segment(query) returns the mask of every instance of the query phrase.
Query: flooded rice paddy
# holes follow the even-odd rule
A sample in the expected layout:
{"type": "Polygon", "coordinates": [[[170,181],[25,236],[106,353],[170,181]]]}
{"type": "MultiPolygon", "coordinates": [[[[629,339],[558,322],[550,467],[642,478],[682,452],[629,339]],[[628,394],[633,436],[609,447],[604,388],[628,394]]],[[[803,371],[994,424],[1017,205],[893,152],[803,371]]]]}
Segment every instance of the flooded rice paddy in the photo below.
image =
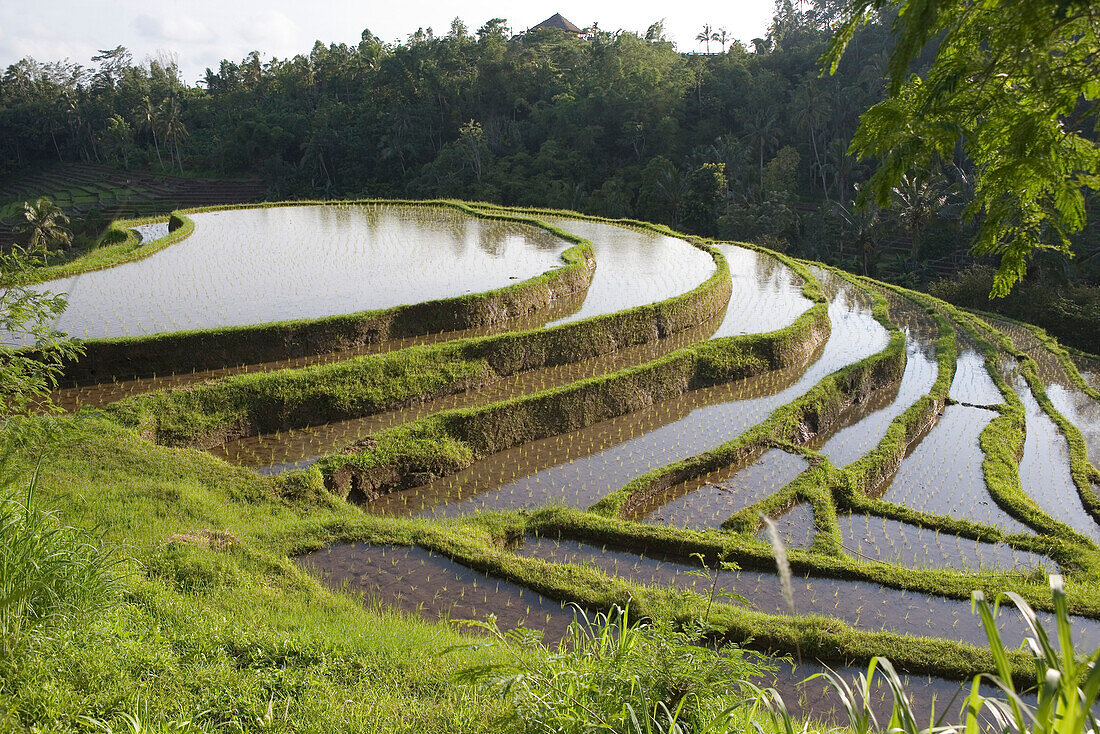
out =
{"type": "Polygon", "coordinates": [[[1056,410],[1080,431],[1084,440],[1089,461],[1096,467],[1100,467],[1100,403],[1082,390],[1069,378],[1060,359],[1048,349],[1031,330],[1011,322],[994,320],[994,325],[1012,339],[1017,349],[1025,353],[1035,361],[1038,373],[1048,397],[1056,410]]]}
{"type": "Polygon", "coordinates": [[[835,466],[843,467],[853,462],[875,448],[882,439],[891,423],[931,389],[937,378],[937,367],[934,343],[938,333],[935,323],[922,306],[891,291],[885,291],[885,295],[889,304],[891,318],[905,333],[907,356],[906,367],[896,392],[885,406],[868,411],[864,409],[859,420],[835,432],[819,449],[835,466]]]}
{"type": "Polygon", "coordinates": [[[888,341],[886,330],[873,318],[871,297],[824,270],[820,277],[830,297],[831,334],[819,356],[803,371],[783,370],[705,390],[693,391],[677,399],[658,403],[645,410],[487,457],[468,469],[415,489],[389,494],[369,505],[371,512],[451,516],[484,510],[517,509],[556,504],[585,508],[645,472],[716,447],[765,419],[772,411],[806,391],[827,374],[883,349],[888,341]]]}
{"type": "Polygon", "coordinates": [[[574,614],[558,602],[522,587],[473,570],[441,555],[415,546],[391,546],[353,543],[336,545],[296,558],[297,562],[320,578],[330,588],[363,595],[365,603],[381,603],[404,611],[436,619],[484,621],[489,614],[496,615],[500,630],[507,630],[522,626],[543,631],[548,640],[561,639],[574,614]]]}
{"type": "Polygon", "coordinates": [[[952,405],[947,407],[937,423],[904,460],[883,495],[884,500],[934,514],[961,518],[997,527],[1009,533],[1031,533],[1029,528],[999,507],[990,495],[986,486],[982,468],[984,455],[979,444],[980,434],[997,414],[991,410],[963,405],[952,405]]]}
{"type": "Polygon", "coordinates": [[[1084,508],[1070,470],[1068,445],[1065,437],[1035,399],[1022,375],[1017,375],[1012,383],[1024,406],[1026,417],[1026,434],[1023,454],[1019,466],[1020,486],[1046,513],[1096,542],[1100,542],[1100,528],[1084,508]]]}
{"type": "MultiPolygon", "coordinates": [[[[860,629],[948,639],[982,646],[986,640],[979,617],[971,612],[969,600],[962,600],[896,589],[871,582],[796,575],[792,584],[795,612],[835,618],[860,629]]],[[[598,568],[608,574],[641,584],[675,588],[707,595],[712,581],[697,574],[700,567],[630,552],[604,548],[576,541],[529,537],[515,552],[519,555],[555,563],[567,563],[598,568]]],[[[769,614],[789,614],[778,576],[772,571],[741,570],[721,572],[717,586],[745,598],[750,608],[769,614]]],[[[1082,617],[1073,617],[1072,632],[1082,649],[1093,650],[1100,646],[1100,621],[1082,617]]],[[[1018,614],[1006,613],[999,620],[1006,644],[1014,646],[1022,641],[1027,627],[1018,614]]],[[[1041,612],[1044,623],[1053,621],[1050,615],[1041,612]]]]}
{"type": "Polygon", "coordinates": [[[194,214],[195,230],[188,238],[144,259],[43,284],[42,289],[68,294],[69,307],[55,326],[79,338],[137,336],[160,332],[252,324],[289,319],[306,319],[421,302],[503,287],[563,265],[559,255],[572,244],[532,225],[474,218],[452,208],[391,205],[342,205],[243,209],[194,214]]]}
{"type": "Polygon", "coordinates": [[[849,514],[838,517],[842,544],[847,553],[856,559],[900,564],[911,568],[953,569],[973,571],[1004,570],[1028,573],[1037,568],[1045,568],[1051,572],[1058,572],[1058,567],[1051,559],[1036,553],[1019,550],[1003,543],[986,543],[873,515],[849,514]]]}
{"type": "Polygon", "coordinates": [[[773,448],[744,468],[724,472],[677,485],[668,492],[654,498],[636,514],[648,523],[667,525],[692,530],[717,529],[735,513],[766,498],[793,480],[810,465],[806,458],[773,448]]]}
{"type": "MultiPolygon", "coordinates": [[[[450,209],[359,205],[241,210],[198,214],[195,234],[145,260],[47,285],[52,290],[70,290],[72,305],[59,326],[81,336],[108,336],[313,317],[429,300],[500,287],[561,266],[560,253],[571,244],[531,225],[479,220],[450,209]]],[[[586,508],[646,472],[709,450],[746,432],[830,373],[882,350],[889,334],[873,317],[871,295],[824,269],[811,268],[828,297],[831,335],[801,366],[690,393],[572,433],[547,438],[490,456],[463,471],[414,489],[385,496],[364,508],[373,513],[438,517],[556,505],[586,508]]],[[[716,245],[731,266],[732,294],[726,311],[689,330],[649,344],[578,363],[507,377],[477,389],[360,419],[235,441],[215,450],[221,457],[268,474],[301,465],[386,428],[446,409],[485,405],[634,366],[701,340],[771,331],[788,325],[809,308],[800,276],[776,259],[736,245],[716,245]]],[[[417,337],[344,353],[60,392],[69,407],[101,404],[135,392],[188,384],[229,374],[330,362],[362,354],[503,330],[551,326],[672,298],[697,287],[715,272],[711,256],[682,239],[639,228],[553,216],[546,221],[593,242],[597,266],[590,290],[537,315],[483,330],[417,337]]],[[[362,593],[365,600],[438,619],[482,619],[494,613],[503,630],[521,625],[545,631],[548,640],[559,639],[574,615],[561,603],[420,548],[344,543],[296,559],[332,587],[362,593]]],[[[986,371],[980,347],[959,328],[957,364],[948,406],[881,490],[883,499],[927,513],[963,518],[1014,533],[1035,532],[994,503],[985,486],[979,435],[994,417],[1003,397],[986,371]]],[[[795,612],[844,621],[859,629],[937,637],[984,646],[985,636],[967,601],[901,590],[871,582],[796,576],[795,612]]],[[[1053,559],[1001,543],[984,543],[876,516],[843,514],[838,521],[848,559],[991,574],[1058,572],[1053,559]]],[[[883,290],[906,341],[906,367],[901,380],[854,406],[807,444],[842,468],[873,450],[894,420],[930,390],[936,378],[935,322],[920,304],[883,290]]],[[[777,492],[810,467],[806,457],[770,447],[748,462],[675,486],[635,511],[634,520],[686,529],[718,530],[729,517],[777,492]]],[[[1048,514],[1100,542],[1100,528],[1085,511],[1070,476],[1067,442],[1015,370],[1015,360],[1005,360],[1001,372],[1026,406],[1027,431],[1020,471],[1021,485],[1048,514]]],[[[692,565],[570,541],[530,538],[513,552],[528,558],[590,566],[634,582],[704,594],[709,584],[692,565]]],[[[1093,463],[1100,459],[1100,404],[1071,383],[1061,363],[1026,328],[996,322],[1036,363],[1047,392],[1058,411],[1081,430],[1093,463]]],[[[776,574],[766,568],[722,574],[718,583],[767,614],[789,614],[776,574]]],[[[805,502],[781,509],[773,520],[786,546],[806,549],[814,542],[814,511],[805,502]]],[[[1080,649],[1100,647],[1100,621],[1077,617],[1072,624],[1080,649]]],[[[1000,618],[1007,643],[1018,643],[1026,628],[1011,611],[1000,618]]],[[[778,674],[777,683],[797,699],[793,683],[817,670],[811,665],[778,674]]],[[[957,683],[922,678],[917,695],[952,694],[957,683]]],[[[805,709],[820,716],[829,706],[809,685],[802,692],[805,709]]],[[[136,227],[144,243],[168,234],[166,223],[136,227]]],[[[1100,364],[1076,356],[1086,381],[1096,384],[1100,364]]]]}
{"type": "Polygon", "coordinates": [[[592,242],[597,267],[583,305],[575,312],[550,324],[555,325],[658,302],[693,290],[713,274],[717,266],[710,254],[679,238],[661,234],[651,230],[562,217],[540,216],[542,220],[563,230],[592,242]]]}

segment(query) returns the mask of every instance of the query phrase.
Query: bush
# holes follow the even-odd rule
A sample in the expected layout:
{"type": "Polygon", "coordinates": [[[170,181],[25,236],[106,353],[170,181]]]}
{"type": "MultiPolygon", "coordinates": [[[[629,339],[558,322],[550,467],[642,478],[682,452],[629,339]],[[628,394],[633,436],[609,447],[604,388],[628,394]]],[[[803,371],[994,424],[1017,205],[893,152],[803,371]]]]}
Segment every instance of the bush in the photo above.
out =
{"type": "Polygon", "coordinates": [[[1042,327],[1063,343],[1091,353],[1100,352],[1100,331],[1095,328],[1100,318],[1100,287],[1083,285],[1055,286],[1029,281],[1018,283],[1007,297],[994,299],[989,297],[995,272],[992,267],[976,265],[959,272],[953,279],[945,279],[933,283],[930,288],[930,294],[959,306],[998,313],[1042,327]]]}

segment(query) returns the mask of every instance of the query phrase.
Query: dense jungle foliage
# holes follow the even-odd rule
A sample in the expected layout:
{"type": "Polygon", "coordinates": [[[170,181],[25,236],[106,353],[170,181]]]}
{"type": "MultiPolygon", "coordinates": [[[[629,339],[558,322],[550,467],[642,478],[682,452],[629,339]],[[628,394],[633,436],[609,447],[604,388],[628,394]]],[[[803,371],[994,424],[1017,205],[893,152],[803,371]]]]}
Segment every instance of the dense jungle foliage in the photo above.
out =
{"type": "MultiPolygon", "coordinates": [[[[224,60],[192,86],[166,58],[137,64],[123,46],[97,54],[92,66],[25,59],[9,67],[0,81],[0,166],[13,177],[51,162],[103,162],[126,168],[219,176],[262,175],[272,198],[367,196],[449,197],[573,209],[611,217],[633,217],[704,235],[752,241],[909,285],[921,287],[973,264],[969,249],[980,223],[962,216],[975,197],[974,165],[963,149],[935,159],[917,175],[904,175],[868,210],[853,203],[875,169],[875,159],[860,161],[848,150],[863,112],[885,98],[894,43],[889,9],[857,30],[834,74],[822,74],[822,57],[844,18],[844,2],[823,0],[805,4],[779,0],[768,33],[750,44],[714,42],[711,54],[680,53],[664,36],[660,21],[641,34],[591,28],[583,36],[550,29],[514,34],[504,19],[491,19],[473,33],[457,17],[445,35],[421,28],[401,44],[386,44],[365,29],[358,45],[316,43],[310,53],[264,62],[257,51],[239,62],[224,60]]],[[[1071,237],[1075,258],[1057,250],[1037,251],[1028,277],[1052,287],[1095,284],[1100,276],[1100,204],[1088,197],[1091,228],[1071,237]]],[[[1037,321],[1050,324],[1077,304],[1063,297],[1058,313],[1037,321]]],[[[928,69],[933,50],[916,57],[913,69],[928,69]]]]}

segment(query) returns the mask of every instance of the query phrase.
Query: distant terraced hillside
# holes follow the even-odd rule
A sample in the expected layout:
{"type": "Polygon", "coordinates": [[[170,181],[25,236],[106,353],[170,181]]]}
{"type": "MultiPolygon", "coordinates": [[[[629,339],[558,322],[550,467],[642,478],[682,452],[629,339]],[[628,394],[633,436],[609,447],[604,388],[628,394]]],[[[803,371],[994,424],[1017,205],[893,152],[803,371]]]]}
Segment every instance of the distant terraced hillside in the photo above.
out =
{"type": "Polygon", "coordinates": [[[167,212],[177,208],[252,202],[262,198],[266,189],[260,179],[227,179],[189,178],[121,170],[106,166],[88,164],[58,165],[0,181],[0,247],[13,241],[13,227],[18,221],[24,202],[46,195],[70,216],[81,216],[94,209],[100,209],[105,224],[114,218],[147,216],[167,212]]]}

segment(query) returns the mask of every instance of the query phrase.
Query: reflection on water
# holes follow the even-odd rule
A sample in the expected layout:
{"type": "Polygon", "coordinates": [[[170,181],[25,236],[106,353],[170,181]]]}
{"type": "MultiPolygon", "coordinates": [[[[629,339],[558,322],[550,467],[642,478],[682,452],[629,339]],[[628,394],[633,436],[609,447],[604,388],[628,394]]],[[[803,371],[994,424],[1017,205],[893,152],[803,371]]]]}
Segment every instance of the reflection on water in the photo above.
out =
{"type": "Polygon", "coordinates": [[[959,402],[975,405],[998,405],[1004,402],[1003,397],[986,368],[984,358],[973,338],[961,325],[956,324],[956,338],[958,355],[955,375],[949,391],[950,398],[959,402]]]}
{"type": "Polygon", "coordinates": [[[809,465],[805,458],[773,448],[744,468],[724,470],[676,485],[666,492],[652,498],[635,512],[635,517],[650,523],[666,525],[693,530],[717,529],[735,513],[765,498],[795,479],[809,465]]]}
{"type": "Polygon", "coordinates": [[[561,266],[560,253],[572,244],[530,225],[474,218],[453,208],[376,205],[301,206],[219,211],[191,215],[196,224],[193,235],[145,259],[44,284],[43,289],[68,293],[69,306],[55,326],[79,338],[134,336],[160,332],[319,317],[420,302],[498,288],[561,266]]]}
{"type": "Polygon", "coordinates": [[[1084,439],[1089,460],[1095,467],[1100,467],[1100,402],[1085,393],[1070,380],[1060,359],[1044,345],[1031,330],[1014,323],[998,320],[991,320],[994,325],[1010,337],[1018,350],[1028,355],[1036,364],[1038,374],[1055,409],[1080,431],[1084,439]]]}
{"type": "Polygon", "coordinates": [[[929,513],[957,517],[996,526],[1009,533],[1027,533],[1031,530],[999,507],[988,493],[982,469],[984,456],[979,444],[980,433],[997,414],[990,410],[962,405],[947,406],[940,420],[904,460],[885,493],[883,499],[929,513]]]}
{"type": "Polygon", "coordinates": [[[252,466],[262,473],[275,473],[308,464],[325,454],[335,451],[381,430],[447,409],[475,407],[548,389],[611,372],[659,357],[708,337],[722,320],[720,315],[698,326],[656,341],[623,349],[592,359],[513,375],[477,388],[400,409],[361,418],[312,427],[240,439],[215,448],[212,452],[234,463],[252,466]]]}
{"type": "Polygon", "coordinates": [[[905,369],[896,393],[888,404],[863,415],[858,422],[836,431],[819,450],[837,467],[843,467],[865,455],[877,446],[894,420],[930,391],[937,377],[937,366],[934,342],[938,335],[936,324],[920,305],[887,289],[884,294],[888,302],[892,320],[905,332],[907,360],[905,369]]]}
{"type": "Polygon", "coordinates": [[[554,504],[585,507],[647,471],[702,452],[734,438],[767,417],[771,412],[809,389],[825,375],[882,349],[888,340],[885,330],[872,316],[870,296],[825,270],[819,276],[830,299],[831,335],[820,354],[802,373],[787,369],[707,390],[698,390],[623,417],[490,456],[466,470],[415,489],[383,496],[369,507],[374,512],[403,514],[456,515],[484,509],[526,508],[554,504]]]}
{"type": "Polygon", "coordinates": [[[775,258],[749,249],[732,245],[714,245],[727,259],[732,282],[731,295],[725,319],[714,335],[720,337],[770,332],[788,326],[813,304],[802,295],[803,280],[784,264],[775,258]]]}
{"type": "Polygon", "coordinates": [[[590,240],[593,246],[597,268],[590,284],[585,302],[579,310],[555,323],[573,321],[657,302],[689,292],[705,281],[717,269],[712,256],[681,239],[661,234],[650,230],[568,218],[541,215],[537,218],[572,234],[590,240]]]}
{"type": "Polygon", "coordinates": [[[1023,453],[1019,466],[1020,486],[1050,516],[1068,525],[1096,542],[1100,540],[1100,528],[1084,508],[1071,474],[1068,445],[1064,436],[1036,400],[1022,375],[1018,374],[1010,381],[1023,403],[1026,417],[1026,433],[1023,453]]]}
{"type": "Polygon", "coordinates": [[[1057,573],[1057,564],[1048,557],[1032,552],[1019,550],[1003,543],[987,543],[872,515],[849,514],[839,516],[841,541],[848,554],[860,559],[896,563],[913,568],[948,568],[979,571],[993,569],[1026,572],[1042,567],[1057,573]]]}

